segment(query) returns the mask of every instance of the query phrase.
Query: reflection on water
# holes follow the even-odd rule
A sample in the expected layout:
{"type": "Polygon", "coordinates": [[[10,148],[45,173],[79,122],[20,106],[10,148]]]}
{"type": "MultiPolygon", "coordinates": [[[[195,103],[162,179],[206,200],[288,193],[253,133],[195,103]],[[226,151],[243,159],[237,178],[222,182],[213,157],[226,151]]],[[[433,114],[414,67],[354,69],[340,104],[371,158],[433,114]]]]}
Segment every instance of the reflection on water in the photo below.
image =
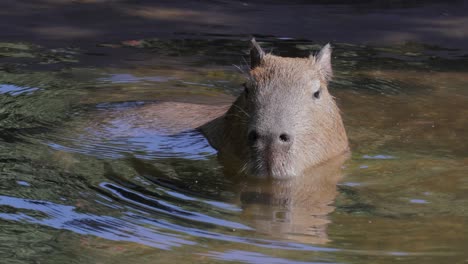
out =
{"type": "Polygon", "coordinates": [[[102,78],[97,80],[99,80],[104,82],[119,83],[142,83],[146,81],[151,83],[154,82],[163,82],[168,80],[170,78],[161,77],[157,76],[143,77],[138,77],[131,74],[114,74],[109,77],[102,78]]]}
{"type": "MultiPolygon", "coordinates": [[[[465,139],[467,134],[468,96],[466,88],[468,81],[466,54],[460,51],[412,43],[393,47],[377,47],[336,44],[334,50],[335,81],[330,86],[341,108],[353,151],[349,160],[339,159],[312,169],[300,177],[285,181],[256,181],[226,177],[213,149],[199,132],[193,129],[215,114],[206,111],[208,105],[223,109],[240,90],[243,77],[232,64],[242,67],[247,45],[243,41],[223,39],[209,40],[164,40],[140,40],[136,46],[102,45],[117,56],[122,48],[122,63],[112,67],[98,67],[77,63],[80,53],[71,49],[50,50],[33,45],[0,43],[1,54],[8,62],[0,61],[0,253],[9,263],[29,263],[33,261],[51,263],[75,262],[80,263],[191,263],[195,262],[294,263],[454,263],[466,261],[468,182],[468,146],[465,139]],[[203,118],[172,117],[186,107],[185,103],[200,104],[195,112],[204,113],[203,118]]],[[[305,56],[321,47],[315,43],[292,39],[260,38],[275,53],[292,56],[305,56]]]]}
{"type": "Polygon", "coordinates": [[[337,195],[336,184],[342,179],[343,174],[342,167],[343,163],[347,158],[347,154],[319,166],[307,170],[304,174],[292,179],[275,181],[262,181],[244,180],[238,191],[243,211],[241,217],[249,220],[258,232],[266,233],[274,237],[280,237],[305,243],[322,244],[329,242],[327,231],[327,226],[330,222],[327,215],[334,211],[332,204],[337,195]]]}
{"type": "Polygon", "coordinates": [[[92,235],[104,238],[109,240],[134,242],[158,248],[165,249],[186,244],[193,244],[193,242],[185,240],[173,235],[157,233],[156,230],[149,229],[137,224],[133,224],[131,220],[133,216],[129,215],[121,219],[105,216],[98,216],[76,212],[76,208],[69,206],[51,203],[46,201],[32,200],[26,200],[9,197],[0,197],[0,201],[1,205],[14,205],[16,210],[22,211],[25,210],[40,212],[46,216],[38,219],[23,213],[1,213],[0,217],[5,220],[9,220],[18,221],[23,223],[38,224],[54,228],[68,230],[83,235],[92,235]]]}
{"type": "Polygon", "coordinates": [[[15,85],[5,84],[0,84],[0,93],[4,94],[8,94],[14,96],[22,94],[29,94],[37,90],[38,90],[38,88],[24,87],[19,87],[15,85]]]}

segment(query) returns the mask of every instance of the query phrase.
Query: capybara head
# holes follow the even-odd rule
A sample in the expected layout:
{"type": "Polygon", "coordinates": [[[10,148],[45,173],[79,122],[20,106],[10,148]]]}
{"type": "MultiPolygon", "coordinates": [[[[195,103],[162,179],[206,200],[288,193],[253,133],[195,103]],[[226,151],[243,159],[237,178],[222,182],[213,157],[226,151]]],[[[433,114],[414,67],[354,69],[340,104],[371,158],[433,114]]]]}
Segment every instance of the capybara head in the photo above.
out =
{"type": "Polygon", "coordinates": [[[316,56],[304,58],[287,58],[265,53],[253,38],[250,52],[251,62],[249,75],[244,90],[226,115],[236,118],[240,128],[236,131],[243,140],[238,140],[241,149],[245,149],[243,160],[244,164],[243,168],[246,173],[259,177],[284,178],[297,175],[311,166],[316,165],[348,150],[348,144],[346,135],[338,109],[333,98],[328,91],[328,84],[332,76],[331,57],[331,47],[327,43],[316,56]]]}

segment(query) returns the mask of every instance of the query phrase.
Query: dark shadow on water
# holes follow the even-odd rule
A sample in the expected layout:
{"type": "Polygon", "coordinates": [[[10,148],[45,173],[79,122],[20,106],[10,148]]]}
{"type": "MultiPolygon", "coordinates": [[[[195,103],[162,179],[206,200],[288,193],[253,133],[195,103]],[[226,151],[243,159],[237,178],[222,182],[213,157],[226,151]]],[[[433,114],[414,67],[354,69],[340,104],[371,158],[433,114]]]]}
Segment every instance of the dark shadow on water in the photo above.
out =
{"type": "MultiPolygon", "coordinates": [[[[357,1],[346,1],[295,1],[286,3],[282,1],[251,1],[247,2],[209,1],[160,1],[156,3],[147,0],[134,2],[121,1],[15,1],[4,1],[0,15],[1,41],[22,41],[63,46],[71,45],[90,48],[99,43],[138,39],[152,37],[175,38],[182,32],[189,35],[219,34],[248,36],[253,34],[272,35],[280,37],[305,38],[320,42],[342,42],[392,44],[410,41],[437,44],[448,47],[456,47],[465,49],[467,42],[467,17],[468,5],[466,0],[446,1],[357,1]]],[[[96,50],[89,50],[88,55],[101,55],[106,54],[96,50]]]]}

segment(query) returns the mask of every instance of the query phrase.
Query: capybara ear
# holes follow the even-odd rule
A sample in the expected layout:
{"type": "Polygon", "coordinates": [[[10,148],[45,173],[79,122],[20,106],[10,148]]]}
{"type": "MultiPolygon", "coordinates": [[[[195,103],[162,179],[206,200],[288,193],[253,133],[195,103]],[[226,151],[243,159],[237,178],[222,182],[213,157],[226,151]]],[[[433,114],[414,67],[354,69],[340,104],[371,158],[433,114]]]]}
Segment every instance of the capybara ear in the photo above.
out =
{"type": "Polygon", "coordinates": [[[326,81],[330,81],[333,75],[332,67],[331,62],[331,54],[332,50],[330,44],[326,44],[315,57],[316,62],[316,66],[317,65],[322,78],[326,81]]]}
{"type": "Polygon", "coordinates": [[[256,41],[255,38],[252,38],[251,40],[250,59],[251,66],[250,64],[251,69],[253,69],[261,64],[263,58],[265,54],[261,47],[259,45],[256,41]]]}

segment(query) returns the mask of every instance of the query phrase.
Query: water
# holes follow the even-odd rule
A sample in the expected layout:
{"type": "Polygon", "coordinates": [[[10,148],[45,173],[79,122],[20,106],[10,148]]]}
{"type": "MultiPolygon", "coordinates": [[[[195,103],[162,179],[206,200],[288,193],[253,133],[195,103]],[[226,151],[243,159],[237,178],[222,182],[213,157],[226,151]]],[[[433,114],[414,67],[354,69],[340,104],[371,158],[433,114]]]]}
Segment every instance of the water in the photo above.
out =
{"type": "MultiPolygon", "coordinates": [[[[248,44],[235,37],[211,37],[203,39],[190,38],[175,40],[146,39],[119,43],[102,43],[97,54],[74,48],[52,49],[27,43],[0,43],[0,247],[1,263],[222,263],[229,262],[252,263],[454,263],[468,262],[468,231],[468,146],[466,141],[468,108],[468,59],[466,51],[413,43],[390,46],[371,46],[334,43],[335,80],[330,87],[342,110],[352,149],[351,158],[306,173],[306,177],[291,182],[269,183],[234,180],[226,177],[213,149],[197,131],[189,129],[174,135],[171,120],[151,122],[147,117],[152,106],[166,102],[193,102],[203,104],[220,104],[239,94],[243,76],[232,64],[243,66],[248,44]]],[[[281,55],[304,56],[319,49],[320,45],[312,41],[278,37],[260,37],[264,48],[281,55]]]]}

